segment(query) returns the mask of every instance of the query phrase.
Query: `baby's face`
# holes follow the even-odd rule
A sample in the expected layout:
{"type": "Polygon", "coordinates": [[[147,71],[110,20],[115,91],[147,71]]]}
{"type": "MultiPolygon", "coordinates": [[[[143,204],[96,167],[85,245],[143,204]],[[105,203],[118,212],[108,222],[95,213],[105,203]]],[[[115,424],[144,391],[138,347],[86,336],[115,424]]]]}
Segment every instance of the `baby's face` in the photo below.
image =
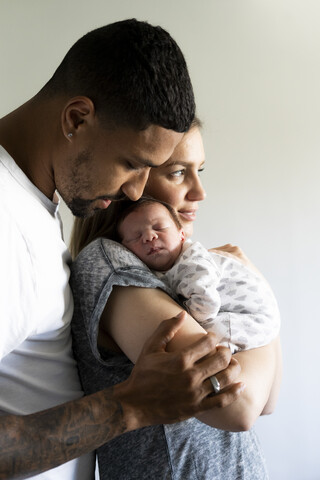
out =
{"type": "Polygon", "coordinates": [[[163,205],[156,203],[152,203],[143,205],[128,215],[119,226],[119,232],[122,239],[122,244],[134,253],[151,269],[161,271],[169,269],[173,264],[181,252],[183,243],[185,238],[183,230],[177,227],[168,210],[163,205]]]}

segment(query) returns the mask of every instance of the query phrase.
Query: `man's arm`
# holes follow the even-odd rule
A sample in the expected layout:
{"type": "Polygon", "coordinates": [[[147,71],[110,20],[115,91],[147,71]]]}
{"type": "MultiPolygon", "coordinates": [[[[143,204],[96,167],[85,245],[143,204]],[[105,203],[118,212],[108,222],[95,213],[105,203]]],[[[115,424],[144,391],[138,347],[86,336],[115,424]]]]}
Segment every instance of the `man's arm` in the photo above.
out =
{"type": "Polygon", "coordinates": [[[107,441],[124,432],[125,428],[121,406],[114,394],[112,388],[41,412],[25,416],[9,415],[0,417],[0,479],[27,478],[59,465],[91,451],[107,441]]]}
{"type": "Polygon", "coordinates": [[[232,384],[239,374],[240,368],[237,362],[230,362],[230,358],[223,348],[214,358],[209,356],[215,345],[214,335],[206,335],[190,346],[179,352],[167,352],[167,345],[181,328],[185,320],[182,315],[161,323],[156,331],[146,343],[129,378],[124,382],[114,387],[50,409],[45,411],[25,416],[10,415],[0,416],[0,479],[26,478],[54,467],[95,449],[118,435],[147,425],[179,421],[208,409],[225,407],[239,397],[243,387],[241,383],[232,384]],[[224,393],[215,397],[207,397],[213,391],[208,377],[222,370],[221,383],[227,387],[224,393]]]}

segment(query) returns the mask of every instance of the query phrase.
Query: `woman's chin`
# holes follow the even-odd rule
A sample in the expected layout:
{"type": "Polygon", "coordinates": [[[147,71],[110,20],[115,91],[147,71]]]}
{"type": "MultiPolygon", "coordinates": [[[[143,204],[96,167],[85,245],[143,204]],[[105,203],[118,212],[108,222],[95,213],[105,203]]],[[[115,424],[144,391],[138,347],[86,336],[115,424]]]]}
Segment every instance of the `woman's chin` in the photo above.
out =
{"type": "Polygon", "coordinates": [[[190,238],[193,234],[193,222],[189,222],[183,221],[185,222],[182,222],[183,231],[184,231],[186,238],[190,238]]]}

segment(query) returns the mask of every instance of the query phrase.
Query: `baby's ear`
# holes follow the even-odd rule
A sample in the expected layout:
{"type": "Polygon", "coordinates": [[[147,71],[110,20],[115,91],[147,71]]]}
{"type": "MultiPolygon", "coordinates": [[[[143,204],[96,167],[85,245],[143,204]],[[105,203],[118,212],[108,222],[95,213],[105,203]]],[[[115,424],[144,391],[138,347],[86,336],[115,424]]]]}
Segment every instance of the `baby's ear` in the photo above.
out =
{"type": "Polygon", "coordinates": [[[180,230],[181,242],[184,243],[186,239],[184,231],[182,229],[180,230]]]}

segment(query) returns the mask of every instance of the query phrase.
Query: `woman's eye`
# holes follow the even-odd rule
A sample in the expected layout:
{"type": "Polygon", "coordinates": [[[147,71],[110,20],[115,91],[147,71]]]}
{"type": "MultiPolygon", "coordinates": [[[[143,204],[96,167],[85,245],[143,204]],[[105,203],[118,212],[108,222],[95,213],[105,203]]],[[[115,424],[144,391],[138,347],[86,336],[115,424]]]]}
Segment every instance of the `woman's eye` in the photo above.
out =
{"type": "Polygon", "coordinates": [[[204,171],[205,167],[202,167],[198,169],[198,174],[200,174],[204,171]]]}
{"type": "Polygon", "coordinates": [[[185,171],[184,169],[180,169],[182,170],[178,170],[171,173],[170,175],[175,177],[179,177],[184,175],[185,171]]]}

